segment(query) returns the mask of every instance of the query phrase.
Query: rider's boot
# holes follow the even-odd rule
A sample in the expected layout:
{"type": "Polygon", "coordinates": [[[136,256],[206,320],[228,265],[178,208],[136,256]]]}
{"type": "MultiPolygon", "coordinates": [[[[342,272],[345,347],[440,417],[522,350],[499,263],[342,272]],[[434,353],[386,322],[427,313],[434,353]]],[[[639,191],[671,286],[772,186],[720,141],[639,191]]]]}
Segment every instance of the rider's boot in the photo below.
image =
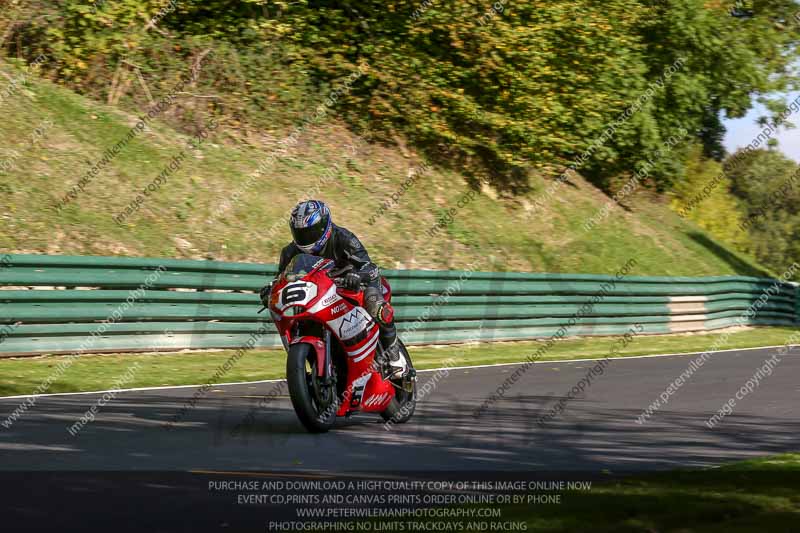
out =
{"type": "Polygon", "coordinates": [[[382,324],[380,330],[380,340],[381,344],[384,348],[382,354],[384,362],[388,363],[388,374],[387,378],[396,379],[409,377],[411,367],[402,349],[396,333],[396,328],[393,322],[390,325],[382,324]]]}
{"type": "Polygon", "coordinates": [[[385,349],[385,354],[388,360],[391,378],[403,378],[407,376],[410,368],[407,360],[400,346],[399,342],[395,336],[394,342],[385,349]]]}
{"type": "Polygon", "coordinates": [[[365,306],[370,315],[374,317],[380,329],[380,342],[384,352],[379,354],[378,363],[381,367],[388,366],[389,371],[387,378],[407,378],[410,366],[398,342],[394,317],[394,310],[390,303],[386,302],[379,287],[372,286],[365,289],[365,306]]]}

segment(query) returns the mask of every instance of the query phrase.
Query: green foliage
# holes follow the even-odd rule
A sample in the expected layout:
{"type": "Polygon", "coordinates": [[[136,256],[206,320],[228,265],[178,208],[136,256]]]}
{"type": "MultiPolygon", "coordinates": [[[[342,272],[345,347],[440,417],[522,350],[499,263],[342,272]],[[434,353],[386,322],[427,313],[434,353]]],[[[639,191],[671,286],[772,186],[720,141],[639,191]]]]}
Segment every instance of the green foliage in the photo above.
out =
{"type": "Polygon", "coordinates": [[[732,184],[731,190],[746,208],[746,217],[743,224],[750,236],[748,250],[762,263],[778,273],[785,272],[794,261],[800,263],[800,167],[792,161],[778,152],[770,150],[756,150],[742,156],[741,162],[726,173],[732,184]]]}
{"type": "Polygon", "coordinates": [[[142,112],[160,97],[170,94],[180,78],[199,66],[199,77],[164,116],[175,125],[187,131],[195,131],[206,114],[216,115],[228,131],[236,130],[245,138],[257,130],[289,127],[303,113],[316,89],[308,74],[307,66],[296,60],[301,56],[289,45],[272,36],[277,25],[259,21],[261,1],[175,2],[171,11],[169,0],[98,0],[95,4],[68,0],[59,7],[47,2],[26,3],[14,12],[0,14],[0,34],[4,25],[8,30],[7,51],[33,57],[43,53],[48,59],[44,68],[53,79],[85,94],[112,104],[122,104],[142,112]]]}
{"type": "MultiPolygon", "coordinates": [[[[751,105],[752,96],[784,87],[793,80],[785,73],[798,54],[798,26],[788,19],[796,10],[791,0],[756,0],[733,12],[724,0],[552,0],[537,3],[481,0],[363,1],[189,0],[64,0],[59,3],[30,0],[0,15],[7,53],[29,57],[47,53],[51,77],[96,98],[146,107],[149,97],[138,86],[146,83],[151,93],[162,94],[202,56],[208,60],[188,102],[175,107],[167,116],[189,130],[203,113],[213,113],[245,135],[299,123],[349,75],[361,69],[367,73],[336,99],[336,111],[358,130],[368,128],[391,139],[400,132],[442,163],[467,173],[475,181],[488,177],[497,187],[520,193],[529,186],[529,171],[553,175],[594,145],[580,170],[596,184],[608,189],[612,178],[637,167],[682,127],[703,143],[706,156],[722,158],[720,113],[741,117],[751,105]],[[637,101],[642,105],[629,119],[619,122],[613,135],[597,144],[607,127],[637,101]],[[680,65],[669,80],[663,74],[678,61],[680,65]]],[[[664,158],[650,175],[661,190],[682,179],[686,170],[677,158],[664,158]]]]}
{"type": "MultiPolygon", "coordinates": [[[[746,250],[750,247],[747,233],[743,228],[744,213],[737,199],[730,194],[731,183],[729,179],[722,178],[698,207],[688,211],[687,217],[716,238],[732,245],[741,250],[746,250]]],[[[677,212],[692,199],[703,193],[704,188],[722,172],[722,165],[703,156],[702,147],[697,145],[690,149],[687,159],[685,179],[676,183],[672,193],[672,206],[677,212]]]]}
{"type": "Polygon", "coordinates": [[[671,203],[674,210],[686,213],[687,217],[714,237],[753,257],[777,275],[783,274],[794,262],[800,263],[800,167],[779,152],[771,150],[758,150],[734,153],[722,164],[704,157],[699,146],[690,149],[687,161],[687,178],[675,184],[671,203]],[[685,209],[696,198],[703,198],[693,209],[685,209]]]}

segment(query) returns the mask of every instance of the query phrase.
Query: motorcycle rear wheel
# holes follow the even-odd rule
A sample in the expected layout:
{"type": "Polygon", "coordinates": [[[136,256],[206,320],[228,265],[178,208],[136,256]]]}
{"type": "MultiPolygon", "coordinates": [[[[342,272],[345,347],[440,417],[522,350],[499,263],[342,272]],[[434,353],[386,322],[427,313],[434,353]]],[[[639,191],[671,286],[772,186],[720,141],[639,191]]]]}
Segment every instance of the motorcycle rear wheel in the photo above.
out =
{"type": "Polygon", "coordinates": [[[335,385],[324,385],[317,375],[317,367],[316,354],[311,345],[304,343],[290,345],[287,361],[287,382],[292,405],[300,421],[309,432],[316,433],[327,432],[334,424],[338,407],[338,402],[335,385]]]}

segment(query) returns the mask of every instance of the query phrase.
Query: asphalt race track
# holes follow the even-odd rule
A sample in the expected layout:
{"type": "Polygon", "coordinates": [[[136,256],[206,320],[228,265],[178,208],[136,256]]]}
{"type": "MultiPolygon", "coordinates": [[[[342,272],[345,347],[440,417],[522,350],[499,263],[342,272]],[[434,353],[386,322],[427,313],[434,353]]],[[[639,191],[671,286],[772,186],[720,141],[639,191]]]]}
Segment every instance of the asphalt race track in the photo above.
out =
{"type": "MultiPolygon", "coordinates": [[[[428,371],[419,374],[419,386],[430,384],[410,423],[386,430],[377,415],[360,415],[337,422],[338,428],[326,435],[307,434],[296,419],[285,392],[258,410],[263,395],[280,392],[281,382],[215,386],[169,430],[164,427],[196,392],[197,387],[122,392],[74,437],[67,430],[102,395],[88,394],[43,397],[9,429],[0,428],[0,470],[296,471],[326,473],[393,471],[474,470],[615,472],[701,466],[800,449],[800,357],[795,346],[754,392],[738,402],[734,412],[712,430],[704,422],[731,398],[777,348],[715,353],[644,425],[635,420],[688,365],[690,356],[672,356],[613,360],[580,396],[568,402],[563,415],[539,427],[537,417],[561,398],[588,372],[594,361],[534,364],[504,396],[479,418],[472,416],[476,408],[518,367],[513,365],[451,370],[447,376],[428,371]]],[[[23,399],[0,399],[0,420],[4,420],[23,399]]]]}
{"type": "MultiPolygon", "coordinates": [[[[734,412],[711,431],[704,424],[778,349],[747,350],[716,353],[643,425],[635,420],[690,363],[688,355],[613,360],[580,396],[567,402],[563,415],[539,427],[538,417],[567,394],[597,361],[534,364],[501,399],[477,419],[472,414],[519,366],[511,365],[420,373],[419,386],[426,389],[411,423],[386,430],[376,415],[351,417],[327,435],[308,435],[297,421],[281,382],[217,386],[200,395],[197,387],[120,392],[74,437],[68,430],[103,394],[44,396],[10,428],[0,428],[0,510],[4,531],[121,531],[176,532],[287,531],[273,524],[298,523],[298,505],[267,503],[251,506],[232,491],[214,488],[214,483],[260,480],[294,482],[313,480],[386,480],[601,479],[638,471],[700,466],[799,449],[800,425],[795,411],[800,402],[800,349],[794,347],[753,393],[739,401],[734,412]],[[194,395],[198,404],[171,423],[194,395]]],[[[0,399],[0,420],[4,420],[25,398],[0,399]]],[[[285,494],[278,488],[269,497],[285,494]]]]}

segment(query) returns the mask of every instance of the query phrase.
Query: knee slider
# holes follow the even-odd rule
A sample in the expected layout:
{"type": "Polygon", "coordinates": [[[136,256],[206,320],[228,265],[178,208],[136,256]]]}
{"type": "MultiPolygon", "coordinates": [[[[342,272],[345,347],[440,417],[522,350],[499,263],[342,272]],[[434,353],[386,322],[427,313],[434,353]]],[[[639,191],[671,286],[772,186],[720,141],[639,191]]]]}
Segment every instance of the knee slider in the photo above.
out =
{"type": "Polygon", "coordinates": [[[375,317],[379,324],[383,326],[389,326],[393,324],[394,316],[394,312],[393,307],[389,303],[384,301],[380,305],[377,312],[375,317]]]}

